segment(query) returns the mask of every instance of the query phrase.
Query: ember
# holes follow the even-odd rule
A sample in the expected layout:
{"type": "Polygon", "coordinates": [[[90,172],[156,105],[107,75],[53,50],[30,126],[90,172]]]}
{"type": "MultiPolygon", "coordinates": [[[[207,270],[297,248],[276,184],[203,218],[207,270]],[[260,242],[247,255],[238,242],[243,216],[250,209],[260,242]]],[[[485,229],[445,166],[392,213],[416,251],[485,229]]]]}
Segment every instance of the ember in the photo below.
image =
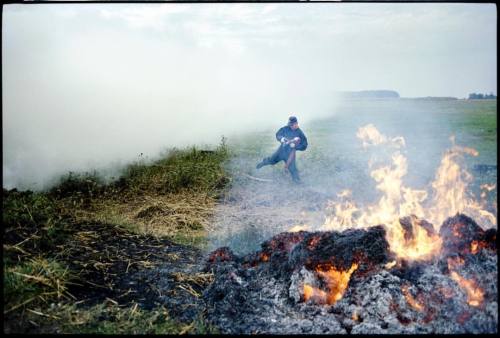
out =
{"type": "Polygon", "coordinates": [[[409,292],[408,287],[407,285],[403,285],[402,290],[406,300],[411,307],[417,311],[421,312],[425,309],[423,305],[415,300],[411,293],[409,292]]]}
{"type": "Polygon", "coordinates": [[[397,261],[393,260],[395,261],[392,261],[388,263],[384,266],[386,269],[390,269],[396,265],[397,263],[397,261]]]}
{"type": "Polygon", "coordinates": [[[478,307],[482,304],[484,297],[484,291],[479,287],[477,285],[476,281],[472,279],[466,279],[462,277],[455,271],[451,271],[450,276],[453,280],[457,282],[462,289],[467,293],[468,299],[468,304],[472,306],[478,307]]]}
{"type": "Polygon", "coordinates": [[[226,247],[222,247],[212,252],[208,260],[210,263],[226,261],[230,261],[234,259],[234,256],[230,248],[226,247]]]}
{"type": "Polygon", "coordinates": [[[260,256],[261,261],[263,262],[267,262],[269,259],[269,255],[265,254],[266,253],[261,253],[260,256]]]}
{"type": "Polygon", "coordinates": [[[476,254],[482,249],[488,248],[489,246],[487,242],[486,241],[482,241],[474,240],[471,242],[470,251],[472,254],[476,254]]]}

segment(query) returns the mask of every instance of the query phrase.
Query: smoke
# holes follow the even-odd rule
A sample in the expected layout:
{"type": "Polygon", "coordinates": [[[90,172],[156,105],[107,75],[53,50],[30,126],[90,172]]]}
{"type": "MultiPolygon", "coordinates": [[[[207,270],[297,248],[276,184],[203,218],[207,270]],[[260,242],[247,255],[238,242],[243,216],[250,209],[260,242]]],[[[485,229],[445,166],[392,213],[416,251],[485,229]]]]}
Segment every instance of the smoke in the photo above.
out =
{"type": "MultiPolygon", "coordinates": [[[[165,148],[193,145],[212,146],[224,135],[231,140],[258,130],[279,128],[290,114],[296,114],[303,126],[338,112],[334,90],[395,89],[403,96],[441,95],[462,97],[471,91],[496,91],[496,44],[495,40],[496,16],[493,6],[451,5],[440,4],[424,6],[380,4],[376,7],[353,4],[338,6],[316,6],[269,4],[84,4],[73,5],[61,4],[25,5],[11,4],[4,6],[2,34],[3,70],[3,186],[36,189],[48,187],[60,175],[69,171],[104,170],[115,176],[123,165],[140,157],[154,158],[165,148]]],[[[339,146],[345,140],[337,137],[331,146],[339,146]]],[[[381,129],[387,135],[401,135],[387,130],[381,129]]]]}
{"type": "Polygon", "coordinates": [[[284,123],[291,113],[299,114],[305,120],[330,112],[334,101],[302,69],[292,72],[257,52],[240,53],[230,48],[201,48],[188,36],[181,39],[173,37],[174,33],[168,31],[163,34],[143,33],[114,22],[108,23],[89,7],[78,7],[75,13],[63,11],[60,6],[28,7],[8,6],[4,14],[3,82],[4,96],[3,142],[4,186],[37,189],[49,186],[58,175],[72,171],[99,169],[115,175],[123,164],[138,158],[142,152],[143,157],[156,157],[163,148],[180,147],[192,145],[208,146],[218,143],[222,135],[229,137],[259,129],[271,123],[284,123]]]}

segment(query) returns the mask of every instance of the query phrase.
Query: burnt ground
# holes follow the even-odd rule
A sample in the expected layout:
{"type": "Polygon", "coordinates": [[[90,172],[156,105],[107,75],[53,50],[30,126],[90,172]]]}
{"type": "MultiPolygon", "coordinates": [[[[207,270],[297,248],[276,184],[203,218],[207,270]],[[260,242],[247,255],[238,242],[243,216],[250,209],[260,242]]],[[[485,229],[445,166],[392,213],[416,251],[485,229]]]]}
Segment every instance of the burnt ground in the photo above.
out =
{"type": "MultiPolygon", "coordinates": [[[[197,263],[202,260],[200,251],[194,248],[180,245],[165,239],[135,234],[115,226],[86,224],[80,226],[74,241],[70,241],[58,258],[69,263],[71,269],[78,272],[81,281],[85,283],[84,287],[76,286],[70,287],[69,292],[89,306],[106,301],[114,301],[121,305],[128,305],[134,302],[144,309],[150,309],[163,303],[161,299],[168,293],[168,301],[175,305],[183,303],[176,298],[184,298],[178,293],[180,283],[173,273],[189,273],[197,263]],[[160,290],[157,286],[160,278],[165,282],[160,290]]],[[[195,290],[199,288],[195,283],[187,283],[195,290]]],[[[185,321],[190,318],[182,311],[185,321]]]]}
{"type": "MultiPolygon", "coordinates": [[[[54,250],[52,257],[67,265],[74,275],[67,286],[73,302],[81,309],[86,309],[98,304],[108,303],[122,307],[126,307],[136,304],[142,309],[151,309],[164,305],[168,310],[170,316],[182,323],[192,323],[204,308],[199,299],[199,294],[210,282],[213,275],[200,273],[203,256],[199,249],[178,244],[165,239],[144,235],[134,234],[120,227],[106,224],[74,224],[72,232],[65,241],[54,250]]],[[[4,316],[5,332],[39,332],[38,328],[25,321],[21,313],[13,312],[4,316]]]]}

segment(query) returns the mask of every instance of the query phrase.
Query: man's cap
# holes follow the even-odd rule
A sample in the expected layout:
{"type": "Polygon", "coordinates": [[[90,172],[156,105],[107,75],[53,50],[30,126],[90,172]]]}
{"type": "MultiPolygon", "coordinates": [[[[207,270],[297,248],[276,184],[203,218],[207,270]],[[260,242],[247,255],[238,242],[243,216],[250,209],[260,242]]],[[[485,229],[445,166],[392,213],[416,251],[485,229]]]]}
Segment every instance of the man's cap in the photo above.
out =
{"type": "Polygon", "coordinates": [[[290,116],[288,120],[288,124],[289,126],[293,125],[293,124],[298,122],[296,117],[294,116],[290,116]]]}

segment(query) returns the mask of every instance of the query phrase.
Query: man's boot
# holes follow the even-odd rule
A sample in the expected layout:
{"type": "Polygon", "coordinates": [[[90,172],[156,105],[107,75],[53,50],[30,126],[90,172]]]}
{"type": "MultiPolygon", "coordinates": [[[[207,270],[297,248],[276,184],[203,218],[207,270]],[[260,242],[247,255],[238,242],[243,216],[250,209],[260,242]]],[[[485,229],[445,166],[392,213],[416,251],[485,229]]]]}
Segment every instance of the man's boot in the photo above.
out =
{"type": "Polygon", "coordinates": [[[265,160],[262,160],[261,162],[256,165],[256,169],[259,169],[265,165],[266,165],[266,164],[265,160]]]}

